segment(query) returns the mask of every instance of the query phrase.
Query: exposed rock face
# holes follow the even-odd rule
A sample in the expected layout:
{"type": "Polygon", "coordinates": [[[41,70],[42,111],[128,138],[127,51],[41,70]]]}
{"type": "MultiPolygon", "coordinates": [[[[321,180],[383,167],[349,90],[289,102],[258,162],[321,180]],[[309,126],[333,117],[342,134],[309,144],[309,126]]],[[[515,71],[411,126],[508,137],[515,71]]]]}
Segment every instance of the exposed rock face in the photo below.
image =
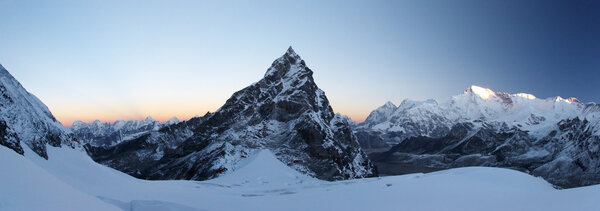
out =
{"type": "Polygon", "coordinates": [[[218,111],[202,118],[194,124],[190,124],[186,121],[161,130],[146,137],[141,137],[133,142],[124,142],[108,149],[89,148],[89,152],[96,160],[141,178],[156,179],[183,179],[200,180],[212,178],[222,173],[236,168],[238,161],[262,149],[268,149],[275,153],[278,159],[301,172],[322,179],[331,180],[375,176],[377,172],[360,148],[352,131],[351,122],[343,116],[334,114],[323,91],[316,86],[312,77],[312,72],[295,52],[290,48],[283,56],[273,62],[263,79],[235,93],[218,111]],[[174,144],[155,154],[154,161],[131,165],[120,163],[124,159],[116,157],[119,150],[127,149],[132,154],[152,154],[156,146],[142,146],[159,139],[169,141],[158,137],[179,137],[180,144],[174,144]],[[143,153],[137,153],[141,150],[148,150],[143,153]]]}
{"type": "Polygon", "coordinates": [[[600,110],[595,103],[584,104],[573,98],[565,100],[559,97],[548,99],[538,99],[528,94],[513,94],[499,93],[478,87],[472,87],[462,95],[455,96],[448,103],[435,106],[423,106],[426,102],[417,103],[421,109],[413,107],[407,111],[397,108],[387,117],[377,123],[367,121],[357,127],[357,134],[371,133],[376,135],[369,137],[359,136],[361,143],[379,143],[383,138],[391,147],[387,151],[371,154],[371,158],[376,162],[382,174],[398,174],[430,171],[467,166],[490,166],[512,168],[540,176],[559,187],[573,187],[600,183],[600,110]]]}
{"type": "Polygon", "coordinates": [[[61,125],[53,116],[46,106],[36,97],[25,90],[22,86],[4,67],[0,65],[0,144],[11,149],[20,154],[25,153],[21,144],[25,144],[40,156],[48,159],[46,148],[47,145],[58,147],[63,146],[78,147],[79,144],[73,133],[61,125]]]}

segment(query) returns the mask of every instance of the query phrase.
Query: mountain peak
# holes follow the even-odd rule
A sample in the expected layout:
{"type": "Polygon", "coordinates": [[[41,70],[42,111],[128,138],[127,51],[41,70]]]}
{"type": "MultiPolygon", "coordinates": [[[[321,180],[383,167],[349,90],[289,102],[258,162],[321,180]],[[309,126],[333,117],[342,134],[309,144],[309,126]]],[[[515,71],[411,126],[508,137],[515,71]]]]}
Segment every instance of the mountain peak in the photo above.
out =
{"type": "Polygon", "coordinates": [[[383,107],[390,108],[396,108],[396,105],[390,101],[387,101],[384,105],[383,107]]]}
{"type": "Polygon", "coordinates": [[[291,55],[296,55],[297,56],[296,52],[293,50],[292,46],[289,46],[286,52],[286,54],[291,55]]]}
{"type": "Polygon", "coordinates": [[[313,73],[306,66],[304,62],[298,54],[293,50],[291,45],[284,54],[273,62],[271,67],[267,71],[265,74],[265,77],[275,76],[278,77],[291,76],[298,72],[304,72],[313,73]]]}
{"type": "Polygon", "coordinates": [[[165,124],[175,124],[180,122],[180,121],[177,117],[173,117],[171,118],[165,122],[167,123],[165,124]]]}
{"type": "Polygon", "coordinates": [[[154,122],[155,121],[150,115],[146,117],[143,121],[146,122],[154,122]]]}
{"type": "Polygon", "coordinates": [[[247,155],[261,149],[272,150],[285,164],[321,179],[330,180],[371,176],[377,175],[375,169],[359,146],[352,132],[350,123],[340,116],[336,117],[323,91],[318,88],[312,77],[312,72],[290,46],[285,54],[274,61],[267,71],[264,78],[249,86],[236,92],[216,111],[196,127],[192,138],[187,139],[171,154],[165,155],[158,168],[149,170],[148,178],[189,179],[205,179],[212,178],[226,171],[235,169],[238,162],[247,155]],[[173,164],[185,161],[188,165],[183,166],[173,164]],[[207,140],[202,142],[196,140],[207,140]]]}
{"type": "Polygon", "coordinates": [[[299,62],[301,59],[299,55],[293,50],[292,46],[290,46],[282,57],[283,58],[287,59],[290,63],[294,64],[299,62]]]}
{"type": "Polygon", "coordinates": [[[467,93],[472,93],[478,96],[483,99],[488,99],[492,96],[495,96],[496,94],[495,92],[489,89],[474,85],[472,85],[464,92],[467,93]]]}
{"type": "Polygon", "coordinates": [[[565,102],[570,104],[575,103],[580,103],[582,102],[577,99],[578,98],[571,97],[567,99],[563,98],[559,96],[555,97],[554,96],[554,101],[559,102],[565,102]]]}

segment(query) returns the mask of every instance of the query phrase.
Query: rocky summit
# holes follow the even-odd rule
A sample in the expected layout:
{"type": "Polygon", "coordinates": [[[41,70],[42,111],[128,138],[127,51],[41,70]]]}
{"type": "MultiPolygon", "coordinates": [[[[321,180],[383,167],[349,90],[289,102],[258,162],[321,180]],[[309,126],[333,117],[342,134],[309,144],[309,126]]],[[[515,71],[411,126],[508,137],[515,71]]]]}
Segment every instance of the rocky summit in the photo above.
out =
{"type": "Polygon", "coordinates": [[[143,136],[108,147],[88,146],[88,151],[95,160],[140,178],[153,179],[179,179],[202,180],[211,178],[239,167],[239,161],[264,149],[270,149],[280,161],[297,170],[320,179],[333,180],[376,176],[377,171],[361,149],[351,127],[352,122],[347,117],[334,113],[324,92],[318,88],[313,79],[312,72],[298,54],[290,47],[283,56],[275,60],[261,80],[235,93],[216,112],[168,126],[143,136]]]}

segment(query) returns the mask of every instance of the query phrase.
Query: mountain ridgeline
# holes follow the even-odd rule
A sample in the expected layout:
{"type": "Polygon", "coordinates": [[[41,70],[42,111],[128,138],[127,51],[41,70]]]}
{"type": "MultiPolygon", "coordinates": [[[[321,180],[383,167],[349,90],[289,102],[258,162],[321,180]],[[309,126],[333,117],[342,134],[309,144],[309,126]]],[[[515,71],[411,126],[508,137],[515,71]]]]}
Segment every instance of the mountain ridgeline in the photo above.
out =
{"type": "Polygon", "coordinates": [[[30,93],[0,64],[0,145],[7,147],[20,154],[24,154],[23,143],[41,157],[48,159],[48,155],[46,149],[47,145],[57,147],[66,146],[79,149],[80,145],[72,132],[57,121],[46,106],[36,97],[30,93]]]}
{"type": "MultiPolygon", "coordinates": [[[[237,92],[220,108],[215,112],[161,128],[113,145],[85,144],[90,156],[99,162],[140,178],[151,179],[178,179],[199,180],[210,179],[230,170],[237,168],[239,161],[263,149],[268,149],[275,153],[279,160],[301,172],[324,180],[333,180],[377,176],[377,171],[359,146],[348,118],[334,113],[323,91],[318,88],[312,77],[312,72],[290,46],[283,56],[274,61],[261,80],[237,92]]],[[[86,134],[76,130],[76,134],[81,136],[86,134]]]]}
{"type": "Polygon", "coordinates": [[[564,99],[560,97],[541,99],[529,94],[512,94],[497,92],[473,85],[465,93],[453,97],[447,102],[440,104],[433,100],[419,101],[404,100],[398,107],[390,102],[373,111],[366,120],[355,128],[355,132],[364,150],[371,152],[370,157],[377,165],[381,174],[400,174],[432,171],[467,166],[486,166],[511,168],[542,177],[557,186],[566,188],[600,183],[600,105],[593,103],[584,104],[574,98],[564,99]]]}

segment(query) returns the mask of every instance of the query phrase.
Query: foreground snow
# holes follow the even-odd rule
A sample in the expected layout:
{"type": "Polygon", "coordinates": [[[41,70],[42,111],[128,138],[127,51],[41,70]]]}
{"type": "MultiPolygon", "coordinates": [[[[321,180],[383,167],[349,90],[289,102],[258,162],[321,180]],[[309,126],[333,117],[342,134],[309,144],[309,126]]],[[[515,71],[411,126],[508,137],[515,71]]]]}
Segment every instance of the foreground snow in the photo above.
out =
{"type": "Polygon", "coordinates": [[[85,153],[71,149],[48,147],[49,160],[44,160],[27,148],[24,157],[4,147],[0,147],[0,210],[122,210],[400,210],[597,210],[599,206],[600,185],[558,191],[542,179],[512,170],[480,167],[461,168],[426,174],[415,174],[334,182],[321,181],[298,173],[277,160],[270,151],[264,150],[248,158],[236,171],[213,180],[203,181],[149,181],[141,180],[93,162],[85,153]]]}

